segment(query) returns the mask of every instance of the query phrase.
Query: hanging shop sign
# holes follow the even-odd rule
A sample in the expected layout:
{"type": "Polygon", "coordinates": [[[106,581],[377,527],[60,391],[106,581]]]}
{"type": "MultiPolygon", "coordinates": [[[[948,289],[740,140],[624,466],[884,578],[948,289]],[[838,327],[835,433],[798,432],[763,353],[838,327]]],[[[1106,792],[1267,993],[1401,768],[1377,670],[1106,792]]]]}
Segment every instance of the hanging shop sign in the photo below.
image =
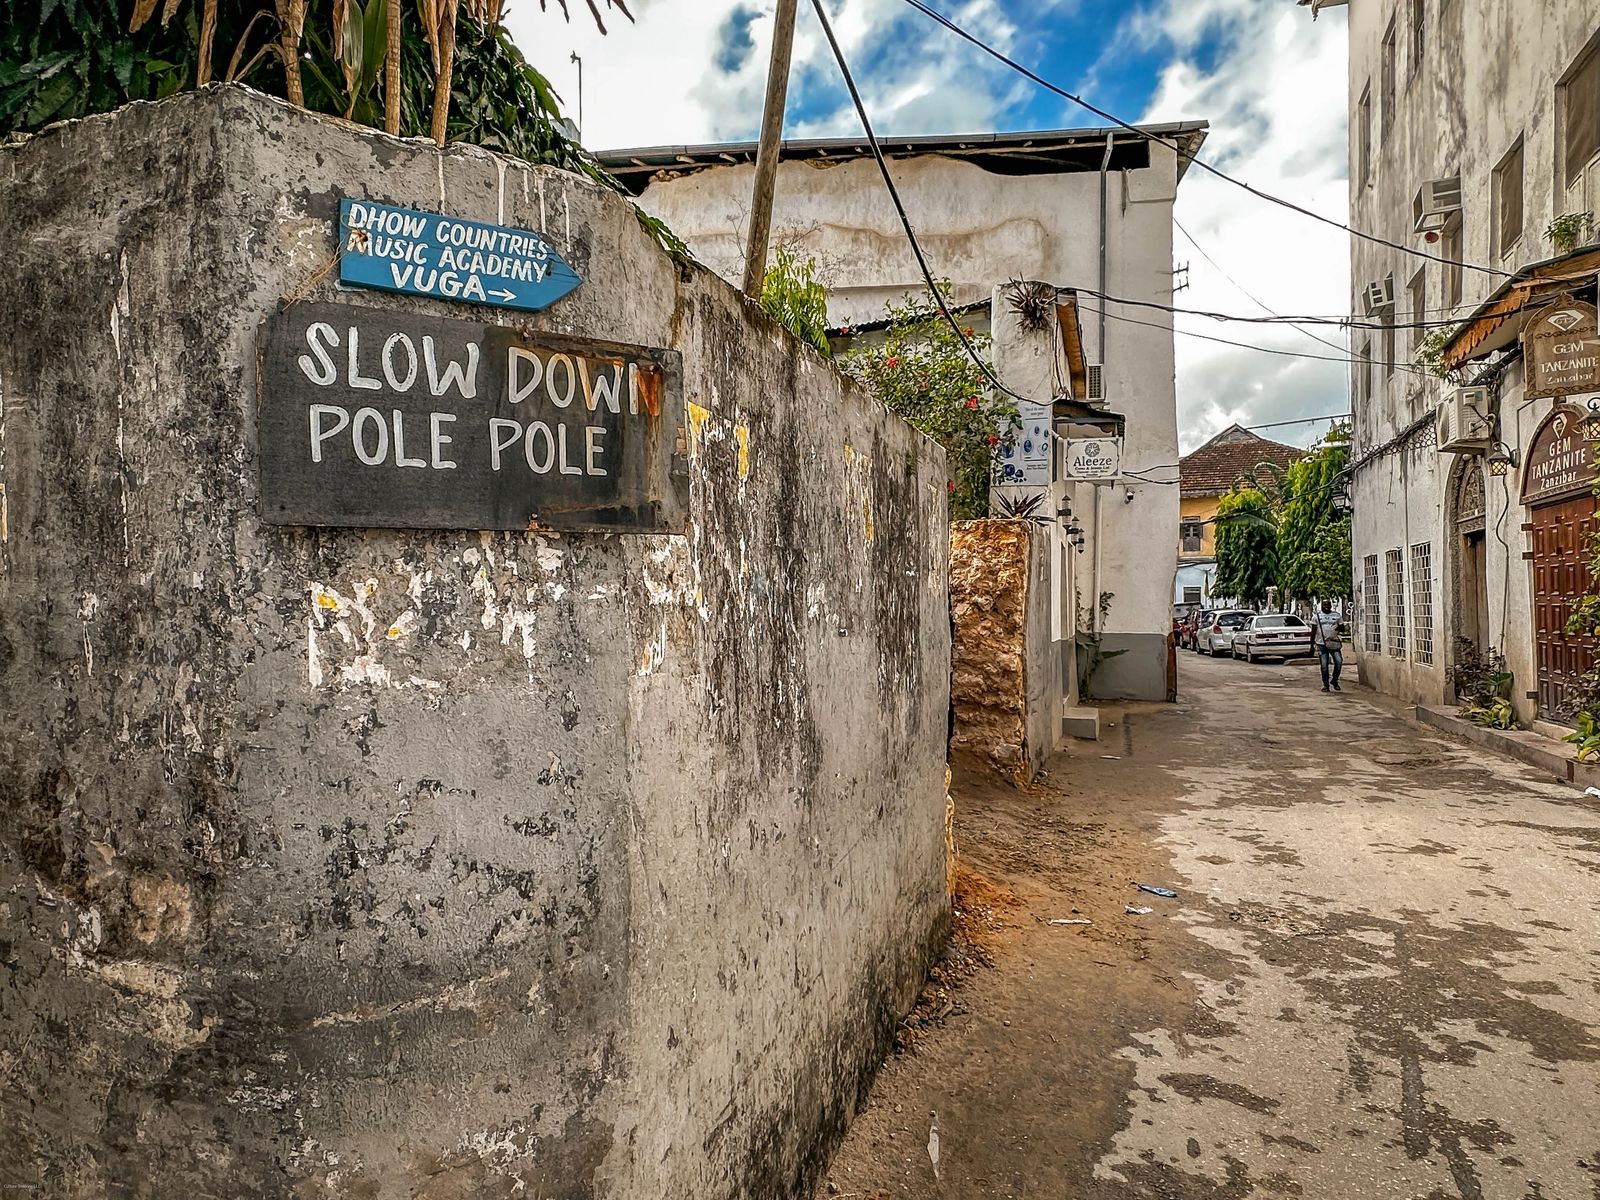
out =
{"type": "Polygon", "coordinates": [[[1560,397],[1600,390],[1600,327],[1595,306],[1570,299],[1563,299],[1541,310],[1530,320],[1523,333],[1524,349],[1527,365],[1525,398],[1560,397]]]}
{"type": "Polygon", "coordinates": [[[1553,409],[1537,429],[1528,450],[1523,471],[1521,501],[1524,505],[1535,506],[1589,492],[1594,487],[1596,454],[1600,447],[1600,441],[1590,439],[1589,432],[1593,425],[1587,410],[1576,405],[1562,404],[1553,409]]]}
{"type": "Polygon", "coordinates": [[[340,207],[340,282],[344,285],[529,311],[544,309],[580,286],[581,278],[540,233],[369,201],[344,198],[340,207]]]}
{"type": "Polygon", "coordinates": [[[1121,438],[1107,437],[1105,438],[1069,439],[1063,441],[1063,478],[1077,482],[1113,483],[1120,470],[1122,443],[1121,438]]]}
{"type": "Polygon", "coordinates": [[[346,305],[306,303],[268,318],[259,350],[259,449],[263,519],[269,524],[439,529],[681,532],[687,521],[687,470],[676,449],[681,430],[681,357],[677,352],[518,332],[504,327],[346,305]]]}
{"type": "Polygon", "coordinates": [[[1051,425],[1053,409],[1051,405],[1020,401],[1016,405],[1021,422],[1014,433],[1012,444],[1002,451],[996,463],[994,482],[1008,486],[1043,486],[1052,483],[1052,439],[1051,425]]]}

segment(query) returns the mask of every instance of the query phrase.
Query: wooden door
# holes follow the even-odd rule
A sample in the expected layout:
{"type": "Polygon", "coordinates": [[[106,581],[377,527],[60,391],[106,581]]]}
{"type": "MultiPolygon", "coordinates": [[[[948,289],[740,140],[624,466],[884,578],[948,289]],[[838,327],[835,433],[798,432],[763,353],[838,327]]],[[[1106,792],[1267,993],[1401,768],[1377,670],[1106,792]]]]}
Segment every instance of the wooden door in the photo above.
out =
{"type": "Polygon", "coordinates": [[[1593,665],[1595,642],[1592,637],[1569,635],[1565,626],[1573,604],[1590,589],[1592,582],[1588,568],[1587,535],[1596,528],[1595,497],[1587,494],[1532,509],[1532,554],[1538,702],[1541,715],[1558,719],[1568,714],[1575,689],[1593,665]]]}

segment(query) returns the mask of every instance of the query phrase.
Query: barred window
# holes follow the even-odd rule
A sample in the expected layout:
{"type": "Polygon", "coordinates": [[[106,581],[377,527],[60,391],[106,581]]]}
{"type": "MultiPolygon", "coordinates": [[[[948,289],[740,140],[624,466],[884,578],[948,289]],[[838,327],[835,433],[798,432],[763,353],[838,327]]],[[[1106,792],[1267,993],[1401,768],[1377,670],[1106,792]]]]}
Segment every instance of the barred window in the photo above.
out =
{"type": "Polygon", "coordinates": [[[1411,546],[1410,553],[1413,626],[1413,658],[1418,664],[1432,664],[1434,660],[1431,549],[1431,543],[1425,542],[1411,546]]]}
{"type": "Polygon", "coordinates": [[[1389,549],[1385,555],[1385,568],[1388,609],[1389,656],[1403,659],[1406,657],[1407,641],[1406,609],[1404,587],[1404,564],[1401,549],[1389,549]]]}
{"type": "Polygon", "coordinates": [[[1372,652],[1382,651],[1381,640],[1378,555],[1367,555],[1364,560],[1363,593],[1363,614],[1365,634],[1365,649],[1372,652]]]}

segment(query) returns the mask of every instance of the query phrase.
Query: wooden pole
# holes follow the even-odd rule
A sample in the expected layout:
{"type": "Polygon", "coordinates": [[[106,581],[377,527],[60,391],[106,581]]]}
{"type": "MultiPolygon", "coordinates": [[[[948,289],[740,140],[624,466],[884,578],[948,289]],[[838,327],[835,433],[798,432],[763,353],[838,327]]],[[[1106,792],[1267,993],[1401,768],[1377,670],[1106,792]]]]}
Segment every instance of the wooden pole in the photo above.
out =
{"type": "Polygon", "coordinates": [[[755,178],[745,260],[743,291],[750,298],[759,299],[765,271],[781,136],[792,53],[794,27],[798,0],[778,0],[762,123],[756,163],[755,178]]]}

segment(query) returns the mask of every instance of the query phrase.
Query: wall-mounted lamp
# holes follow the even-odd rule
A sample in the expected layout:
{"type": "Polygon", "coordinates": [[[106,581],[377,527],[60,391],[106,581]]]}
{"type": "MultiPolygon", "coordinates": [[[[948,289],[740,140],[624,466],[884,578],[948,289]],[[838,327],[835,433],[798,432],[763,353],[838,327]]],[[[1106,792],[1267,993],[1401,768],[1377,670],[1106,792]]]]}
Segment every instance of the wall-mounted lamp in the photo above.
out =
{"type": "Polygon", "coordinates": [[[1125,490],[1125,495],[1124,497],[1125,503],[1130,503],[1133,501],[1135,493],[1131,487],[1125,490]]]}
{"type": "Polygon", "coordinates": [[[1488,473],[1493,476],[1505,476],[1519,465],[1519,456],[1517,451],[1509,448],[1502,444],[1497,444],[1486,457],[1486,465],[1488,473]]]}
{"type": "Polygon", "coordinates": [[[1591,441],[1600,441],[1600,409],[1590,408],[1582,423],[1582,431],[1585,439],[1591,441]]]}

